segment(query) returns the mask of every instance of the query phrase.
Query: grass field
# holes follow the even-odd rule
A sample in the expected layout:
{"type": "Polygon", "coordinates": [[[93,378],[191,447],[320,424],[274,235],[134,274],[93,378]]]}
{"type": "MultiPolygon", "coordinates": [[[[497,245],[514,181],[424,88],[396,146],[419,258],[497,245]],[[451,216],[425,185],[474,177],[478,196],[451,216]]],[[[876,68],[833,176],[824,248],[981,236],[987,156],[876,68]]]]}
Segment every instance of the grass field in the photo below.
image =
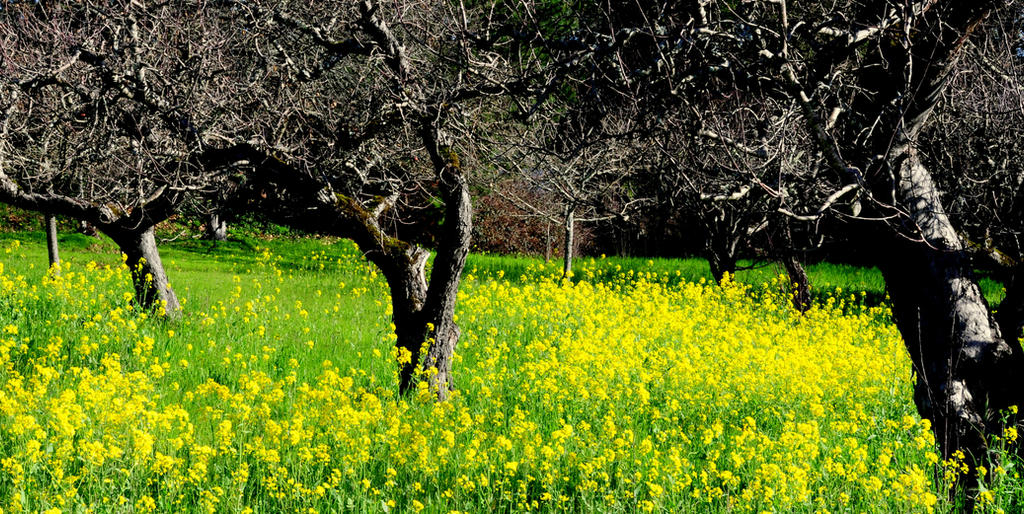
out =
{"type": "MultiPolygon", "coordinates": [[[[638,512],[922,512],[950,510],[946,486],[962,469],[960,462],[939,462],[927,421],[918,419],[911,401],[911,367],[881,299],[885,295],[877,271],[822,265],[810,268],[821,301],[805,316],[791,310],[771,267],[744,273],[734,283],[709,284],[706,265],[696,260],[581,259],[573,281],[559,281],[557,265],[526,258],[472,256],[457,310],[463,333],[455,363],[456,391],[450,401],[436,404],[425,390],[399,399],[386,286],[349,242],[313,239],[209,243],[187,240],[161,249],[170,280],[185,302],[185,319],[171,323],[133,309],[127,275],[112,244],[73,235],[64,240],[62,275],[47,275],[41,233],[0,237],[0,507],[5,512],[78,511],[119,512],[394,512],[569,511],[638,512]]],[[[980,509],[1015,511],[1020,496],[1016,471],[1008,461],[988,471],[980,509]]],[[[987,285],[988,296],[999,295],[998,284],[987,285]]]]}

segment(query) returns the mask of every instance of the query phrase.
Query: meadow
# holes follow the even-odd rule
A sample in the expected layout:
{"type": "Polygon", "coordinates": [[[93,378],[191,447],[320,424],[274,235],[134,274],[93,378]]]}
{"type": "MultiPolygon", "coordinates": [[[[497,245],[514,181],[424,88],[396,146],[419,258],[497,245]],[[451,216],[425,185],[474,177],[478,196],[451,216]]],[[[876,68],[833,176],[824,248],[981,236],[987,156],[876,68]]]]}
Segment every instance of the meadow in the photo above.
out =
{"type": "MultiPolygon", "coordinates": [[[[525,258],[471,256],[456,314],[463,331],[454,366],[456,388],[450,402],[436,403],[424,388],[404,398],[397,395],[397,369],[386,285],[350,242],[325,239],[248,240],[217,244],[189,240],[164,247],[162,257],[187,314],[175,323],[133,308],[129,277],[111,244],[79,236],[65,236],[61,274],[48,272],[40,234],[19,234],[0,238],[0,509],[4,512],[462,512],[501,511],[653,512],[942,512],[959,506],[947,490],[966,469],[960,460],[940,461],[927,420],[920,420],[913,405],[911,367],[886,307],[878,271],[823,265],[809,269],[819,292],[813,309],[803,315],[790,308],[784,281],[768,266],[716,285],[706,278],[706,265],[697,260],[582,259],[572,280],[561,280],[557,263],[525,258]]],[[[1014,460],[987,468],[977,509],[1015,511],[1020,495],[1014,460]]],[[[1017,433],[1008,430],[997,444],[1014,445],[1017,433]]],[[[998,284],[988,283],[986,294],[998,298],[998,284]]]]}

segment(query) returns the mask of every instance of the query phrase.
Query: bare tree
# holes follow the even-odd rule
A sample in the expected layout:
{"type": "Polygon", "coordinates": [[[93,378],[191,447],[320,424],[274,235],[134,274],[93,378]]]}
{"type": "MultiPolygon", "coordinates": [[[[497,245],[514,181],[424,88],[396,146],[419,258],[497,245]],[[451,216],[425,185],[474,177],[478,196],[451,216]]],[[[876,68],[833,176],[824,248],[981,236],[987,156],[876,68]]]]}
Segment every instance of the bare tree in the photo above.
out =
{"type": "Polygon", "coordinates": [[[626,198],[622,191],[636,167],[631,164],[642,147],[635,141],[628,139],[628,121],[612,129],[607,123],[596,125],[580,119],[561,118],[550,112],[533,114],[527,123],[515,125],[520,129],[491,144],[502,149],[500,162],[514,174],[512,180],[504,174],[497,177],[504,182],[492,182],[491,186],[525,215],[534,216],[562,229],[563,278],[570,276],[577,245],[576,230],[579,224],[626,218],[646,202],[641,198],[626,198]],[[515,188],[502,186],[525,184],[527,195],[515,188]]]}
{"type": "Polygon", "coordinates": [[[454,320],[456,295],[470,241],[472,218],[467,172],[476,167],[477,116],[492,96],[533,83],[521,70],[507,66],[505,54],[494,49],[507,44],[508,36],[498,36],[487,44],[470,44],[473,35],[487,35],[493,22],[485,8],[469,9],[456,5],[410,2],[384,6],[368,0],[344,7],[284,2],[236,3],[254,37],[242,65],[251,67],[239,76],[250,77],[240,101],[248,105],[238,123],[248,131],[249,156],[245,160],[251,171],[239,185],[239,198],[282,223],[312,231],[354,239],[368,259],[382,270],[391,291],[393,320],[402,361],[399,388],[404,393],[414,388],[424,374],[439,398],[446,398],[453,383],[451,364],[460,330],[454,320]],[[427,278],[428,246],[437,252],[427,278]]]}
{"type": "Polygon", "coordinates": [[[772,121],[790,116],[803,129],[809,152],[794,152],[802,163],[776,181],[758,178],[757,184],[766,184],[789,217],[813,223],[829,216],[846,222],[845,231],[870,253],[885,275],[896,318],[918,377],[916,401],[922,416],[930,418],[944,456],[959,448],[979,459],[985,452],[987,434],[999,433],[1000,411],[1020,402],[1020,344],[1004,338],[976,283],[968,250],[942,203],[941,193],[919,150],[919,136],[928,126],[968,39],[1003,2],[928,1],[897,4],[884,1],[783,2],[689,2],[670,5],[640,2],[625,9],[609,5],[608,23],[591,25],[585,36],[592,48],[611,48],[611,56],[583,50],[577,55],[592,62],[606,88],[636,98],[652,107],[690,120],[698,135],[708,127],[729,127],[729,132],[713,130],[722,144],[755,153],[766,150],[759,140],[788,140],[770,133],[741,139],[733,134],[758,134],[757,126],[732,126],[730,112],[720,113],[695,100],[737,92],[757,106],[755,119],[772,121]]]}
{"type": "Polygon", "coordinates": [[[711,36],[698,39],[698,50],[732,69],[730,81],[744,84],[798,108],[822,166],[808,166],[824,184],[811,214],[796,214],[801,218],[835,210],[837,197],[858,194],[864,204],[857,225],[865,236],[860,243],[873,248],[889,289],[896,319],[918,375],[916,400],[922,415],[931,419],[944,456],[959,448],[979,458],[986,445],[984,434],[998,431],[999,411],[1017,402],[1019,346],[1003,339],[973,276],[963,242],[945,211],[937,188],[917,149],[917,137],[927,125],[967,38],[995,5],[951,1],[914,3],[898,6],[882,2],[854,3],[837,12],[833,6],[816,4],[752,3],[737,11],[723,5],[694,19],[711,36]],[[741,19],[749,37],[734,39],[741,19]],[[886,230],[884,239],[877,235],[880,227],[886,230]]]}
{"type": "Polygon", "coordinates": [[[0,201],[23,208],[72,217],[92,225],[118,243],[132,272],[137,302],[146,307],[161,305],[174,317],[181,307],[165,275],[153,233],[154,225],[171,217],[186,198],[211,187],[212,171],[231,161],[231,156],[206,143],[216,137],[217,125],[198,126],[196,119],[216,108],[222,60],[231,53],[231,38],[215,30],[216,18],[200,22],[195,9],[184,5],[131,3],[95,5],[48,3],[8,5],[0,14],[0,65],[4,104],[0,119],[0,201]]]}
{"type": "Polygon", "coordinates": [[[961,66],[952,74],[934,123],[922,132],[920,139],[921,154],[928,166],[935,171],[936,184],[944,193],[950,218],[956,221],[962,238],[975,264],[1006,284],[1009,297],[998,307],[997,316],[1004,336],[1012,341],[1024,335],[1024,303],[1020,283],[1024,276],[1024,171],[1020,164],[1024,149],[1021,138],[1024,125],[1024,94],[1022,90],[1021,28],[1022,20],[1019,7],[992,14],[988,23],[990,29],[967,43],[961,66]]]}

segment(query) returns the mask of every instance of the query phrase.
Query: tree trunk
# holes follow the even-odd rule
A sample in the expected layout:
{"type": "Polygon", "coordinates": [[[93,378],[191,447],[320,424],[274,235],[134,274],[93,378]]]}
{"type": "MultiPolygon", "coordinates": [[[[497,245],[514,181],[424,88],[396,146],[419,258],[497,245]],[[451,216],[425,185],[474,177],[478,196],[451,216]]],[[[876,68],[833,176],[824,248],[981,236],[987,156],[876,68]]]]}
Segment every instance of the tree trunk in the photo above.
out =
{"type": "MultiPolygon", "coordinates": [[[[435,390],[439,400],[446,400],[454,384],[452,376],[452,363],[456,346],[460,336],[460,330],[454,319],[458,289],[471,243],[472,221],[472,207],[468,184],[459,166],[457,156],[452,151],[443,163],[438,159],[436,152],[432,152],[432,158],[438,171],[441,193],[446,204],[445,220],[431,274],[426,303],[424,307],[427,322],[433,325],[430,344],[423,362],[423,368],[433,374],[430,378],[430,384],[435,390]]],[[[428,143],[436,142],[436,135],[432,132],[426,139],[428,143]]]]}
{"type": "Polygon", "coordinates": [[[136,302],[144,309],[163,309],[168,317],[177,318],[181,313],[181,306],[167,278],[156,244],[153,227],[141,231],[115,230],[108,233],[126,257],[126,264],[130,271],[134,286],[136,302]]]}
{"type": "Polygon", "coordinates": [[[455,183],[446,184],[443,192],[446,202],[445,222],[428,284],[425,275],[425,266],[430,252],[409,244],[401,254],[373,251],[366,254],[383,270],[392,294],[393,319],[396,329],[396,347],[409,351],[410,360],[402,363],[399,379],[399,394],[406,394],[416,387],[418,369],[426,374],[430,386],[440,400],[446,400],[453,386],[452,365],[454,353],[461,332],[454,319],[458,289],[469,250],[472,227],[472,209],[468,187],[462,175],[443,173],[444,180],[455,183]]]}
{"type": "Polygon", "coordinates": [[[952,0],[926,4],[922,14],[907,19],[907,31],[890,31],[868,49],[858,71],[858,92],[850,103],[850,117],[845,123],[849,131],[839,145],[824,129],[823,117],[814,112],[814,102],[795,78],[790,78],[794,97],[802,104],[810,130],[828,156],[833,169],[866,186],[877,201],[880,217],[892,220],[881,236],[876,224],[863,240],[865,246],[879,251],[877,258],[889,291],[894,318],[909,353],[916,377],[915,401],[922,417],[929,418],[944,459],[962,449],[973,466],[985,461],[987,436],[999,434],[999,411],[1020,402],[1020,356],[1003,339],[972,272],[968,255],[942,206],[935,184],[914,150],[915,139],[928,122],[931,113],[941,97],[948,77],[966,40],[997,2],[952,0]],[[863,164],[863,168],[851,167],[850,162],[863,164]]]}
{"type": "Polygon", "coordinates": [[[408,351],[408,360],[401,360],[399,372],[399,392],[404,395],[416,385],[416,374],[424,344],[427,339],[427,322],[422,311],[427,299],[428,286],[425,274],[425,268],[429,255],[428,251],[417,246],[408,245],[403,253],[398,254],[375,251],[367,252],[367,257],[381,269],[388,283],[392,301],[392,320],[395,326],[396,349],[408,351]]]}
{"type": "Polygon", "coordinates": [[[423,306],[427,300],[427,288],[426,265],[430,252],[418,247],[412,246],[406,254],[406,258],[389,258],[387,263],[377,263],[383,271],[391,294],[391,319],[394,324],[395,347],[409,352],[409,360],[402,360],[398,372],[398,393],[407,394],[416,384],[416,372],[419,366],[423,346],[427,339],[427,321],[423,313],[423,306]]]}
{"type": "Polygon", "coordinates": [[[714,280],[719,283],[725,278],[726,274],[734,277],[737,267],[736,248],[738,244],[738,239],[721,233],[718,227],[711,226],[708,232],[706,246],[708,253],[708,260],[711,273],[714,280]]]}
{"type": "Polygon", "coordinates": [[[227,222],[216,212],[212,212],[207,215],[203,239],[214,241],[227,241],[227,222]]]}
{"type": "Polygon", "coordinates": [[[575,221],[574,217],[575,213],[573,207],[567,207],[565,211],[564,224],[564,247],[563,278],[569,277],[572,271],[572,261],[574,254],[574,227],[575,221]]]}
{"type": "Polygon", "coordinates": [[[545,221],[545,263],[550,262],[552,249],[551,226],[550,221],[545,221]]]}
{"type": "Polygon", "coordinates": [[[732,216],[726,210],[726,206],[716,205],[704,215],[702,220],[705,230],[705,246],[707,253],[707,258],[712,276],[715,281],[720,283],[727,274],[734,275],[737,267],[737,248],[742,240],[732,216]]]}
{"type": "Polygon", "coordinates": [[[47,245],[49,265],[55,274],[60,274],[60,263],[57,228],[56,217],[51,214],[44,214],[44,222],[47,240],[47,245]]]}
{"type": "Polygon", "coordinates": [[[716,282],[721,282],[726,274],[735,275],[737,263],[734,256],[726,252],[720,252],[712,250],[709,254],[708,259],[711,274],[716,282]]]}
{"type": "Polygon", "coordinates": [[[454,383],[452,377],[452,360],[461,332],[454,320],[454,313],[461,276],[469,250],[471,233],[472,211],[468,189],[463,181],[456,198],[449,198],[448,214],[445,220],[453,226],[448,228],[433,265],[426,308],[428,321],[434,325],[432,344],[428,348],[423,367],[428,370],[436,369],[437,373],[431,380],[440,400],[445,400],[454,383]]]}
{"type": "Polygon", "coordinates": [[[810,309],[811,305],[810,285],[808,276],[805,269],[795,255],[790,254],[783,258],[783,264],[787,272],[790,285],[793,289],[792,294],[792,301],[794,308],[800,312],[805,312],[810,309]]]}
{"type": "Polygon", "coordinates": [[[987,435],[999,433],[1000,411],[1021,403],[1021,353],[1004,341],[973,275],[968,254],[944,210],[932,179],[911,146],[905,145],[895,149],[891,163],[898,173],[898,200],[907,210],[915,230],[924,240],[919,242],[897,236],[885,251],[881,267],[892,301],[893,315],[904,340],[916,373],[915,400],[921,415],[931,421],[943,458],[948,458],[958,449],[964,451],[975,465],[984,461],[987,435]]]}

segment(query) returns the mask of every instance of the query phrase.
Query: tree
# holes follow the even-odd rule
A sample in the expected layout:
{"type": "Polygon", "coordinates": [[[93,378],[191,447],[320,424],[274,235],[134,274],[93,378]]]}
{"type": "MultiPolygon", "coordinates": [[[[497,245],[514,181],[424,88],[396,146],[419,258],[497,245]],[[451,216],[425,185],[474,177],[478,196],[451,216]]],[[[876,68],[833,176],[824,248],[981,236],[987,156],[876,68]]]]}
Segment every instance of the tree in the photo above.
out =
{"type": "MultiPolygon", "coordinates": [[[[1024,240],[1024,171],[1019,164],[1024,148],[1021,144],[1021,129],[1024,124],[1024,97],[1021,92],[1020,32],[1022,20],[1017,9],[992,14],[988,31],[967,42],[961,66],[952,74],[934,123],[920,135],[921,154],[930,169],[936,169],[935,180],[940,190],[944,191],[949,215],[955,221],[974,264],[1008,285],[1007,293],[1017,295],[1024,294],[1019,284],[1024,277],[1024,240]]],[[[1024,336],[1024,300],[1018,296],[1006,299],[997,311],[1000,327],[1010,341],[1024,336]]]]}
{"type": "MultiPolygon", "coordinates": [[[[769,183],[791,218],[816,222],[828,216],[844,222],[844,229],[882,269],[893,304],[893,311],[918,377],[915,399],[922,416],[930,418],[944,457],[961,448],[974,459],[983,459],[987,434],[998,434],[1001,411],[1020,402],[1020,346],[1005,338],[978,288],[967,249],[943,205],[940,191],[919,150],[920,135],[927,127],[968,40],[1001,3],[949,0],[896,4],[880,1],[830,3],[808,2],[697,2],[667,5],[642,2],[627,7],[610,3],[606,23],[580,31],[593,45],[577,54],[601,74],[592,81],[648,106],[644,109],[690,120],[698,133],[707,126],[731,126],[710,121],[730,118],[744,104],[722,114],[694,100],[736,93],[758,107],[756,119],[779,120],[795,112],[792,121],[803,127],[811,151],[798,156],[803,165],[769,183]],[[598,47],[612,49],[605,55],[593,49],[598,47]]],[[[740,143],[757,152],[760,145],[745,145],[746,140],[729,136],[719,141],[738,149],[740,143]]],[[[1003,305],[999,312],[1017,311],[1013,305],[1003,305]]],[[[1013,283],[1006,298],[1017,298],[1013,283]]]]}
{"type": "Polygon", "coordinates": [[[534,113],[526,123],[510,124],[519,128],[518,132],[503,137],[493,145],[501,148],[501,161],[505,168],[512,171],[513,179],[501,174],[502,181],[490,185],[525,215],[537,217],[562,228],[563,277],[570,277],[572,270],[572,260],[576,252],[576,229],[579,224],[626,218],[646,201],[642,198],[627,198],[624,189],[636,167],[629,164],[640,150],[638,142],[629,140],[620,134],[629,133],[628,120],[613,129],[607,123],[597,126],[586,121],[548,112],[544,114],[534,113]],[[526,194],[511,186],[525,184],[526,194]]]}
{"type": "Polygon", "coordinates": [[[214,122],[201,127],[195,122],[205,109],[214,109],[221,90],[217,88],[223,58],[232,52],[231,37],[213,30],[214,23],[194,25],[195,10],[185,5],[126,3],[112,3],[101,6],[51,3],[9,3],[0,14],[0,65],[4,105],[0,122],[0,201],[26,209],[71,217],[89,223],[119,245],[132,275],[137,303],[145,307],[162,306],[171,317],[177,315],[181,307],[163,269],[153,232],[154,225],[171,217],[186,199],[211,187],[217,169],[231,162],[231,156],[205,143],[220,134],[214,122]]]}
{"type": "Polygon", "coordinates": [[[452,359],[460,331],[453,318],[457,291],[469,245],[473,218],[466,172],[476,166],[473,114],[483,108],[488,96],[501,93],[506,84],[522,77],[503,75],[502,58],[466,44],[466,36],[488,21],[480,13],[453,5],[411,4],[389,8],[367,0],[347,7],[283,2],[237,3],[252,39],[238,65],[244,68],[236,76],[257,78],[245,82],[245,94],[236,99],[245,115],[236,129],[247,131],[245,161],[249,169],[238,183],[236,200],[292,227],[351,238],[382,272],[389,285],[400,365],[399,390],[408,393],[426,374],[431,390],[443,400],[452,388],[452,359]],[[428,244],[437,251],[427,278],[428,244]]]}
{"type": "Polygon", "coordinates": [[[938,189],[918,150],[918,136],[927,126],[966,40],[997,4],[951,1],[894,5],[873,1],[844,7],[849,16],[837,16],[832,7],[814,4],[752,3],[740,12],[725,8],[696,21],[712,36],[699,39],[698,47],[732,69],[730,79],[796,105],[823,164],[819,176],[834,186],[822,190],[821,206],[833,209],[838,194],[858,193],[865,209],[850,226],[861,234],[860,244],[873,249],[873,257],[884,273],[897,324],[905,340],[918,378],[915,400],[922,415],[931,419],[944,457],[959,449],[978,459],[985,453],[985,434],[999,433],[999,412],[1020,401],[1016,375],[1021,355],[1016,341],[1005,341],[977,286],[964,245],[943,206],[938,189]],[[737,29],[735,14],[753,23],[737,29]],[[738,30],[749,31],[749,37],[729,40],[738,30]]]}

